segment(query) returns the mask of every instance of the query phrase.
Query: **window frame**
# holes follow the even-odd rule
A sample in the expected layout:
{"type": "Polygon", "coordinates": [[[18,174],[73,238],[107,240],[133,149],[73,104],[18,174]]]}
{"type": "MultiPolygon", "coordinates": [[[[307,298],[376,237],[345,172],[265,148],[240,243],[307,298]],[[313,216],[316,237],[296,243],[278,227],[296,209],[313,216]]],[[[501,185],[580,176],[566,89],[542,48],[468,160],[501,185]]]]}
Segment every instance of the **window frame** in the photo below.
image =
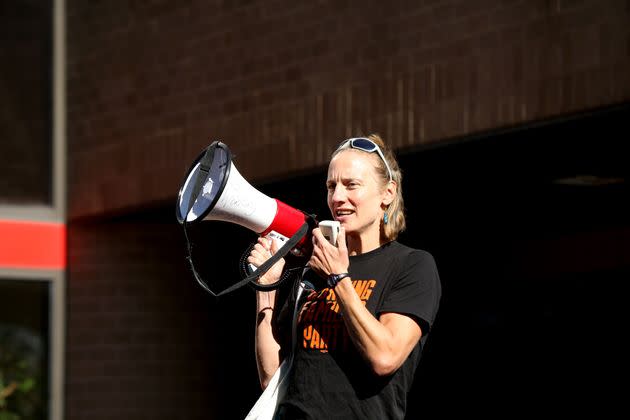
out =
{"type": "MultiPolygon", "coordinates": [[[[0,204],[0,219],[58,223],[65,224],[67,219],[66,188],[66,172],[67,168],[66,147],[66,67],[66,45],[65,0],[52,0],[52,82],[52,131],[51,135],[52,147],[52,202],[48,205],[22,205],[0,204]]],[[[0,280],[47,281],[49,288],[50,309],[49,320],[49,335],[50,351],[48,355],[49,361],[49,420],[62,420],[64,416],[65,348],[65,304],[66,270],[47,270],[0,267],[0,280]]]]}
{"type": "Polygon", "coordinates": [[[50,311],[48,325],[48,339],[49,345],[48,364],[49,390],[48,411],[50,420],[62,420],[63,416],[64,381],[65,323],[65,276],[63,271],[57,270],[36,270],[0,268],[0,284],[3,280],[20,281],[44,281],[48,283],[50,311]]]}

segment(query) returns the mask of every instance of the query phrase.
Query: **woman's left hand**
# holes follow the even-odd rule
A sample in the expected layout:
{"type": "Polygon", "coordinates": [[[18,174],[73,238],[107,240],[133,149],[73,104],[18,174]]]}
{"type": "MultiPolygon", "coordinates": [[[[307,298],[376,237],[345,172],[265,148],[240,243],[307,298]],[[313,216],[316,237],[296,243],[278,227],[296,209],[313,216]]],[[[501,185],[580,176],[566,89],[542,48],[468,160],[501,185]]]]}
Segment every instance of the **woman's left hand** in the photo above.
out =
{"type": "Polygon", "coordinates": [[[349,261],[348,252],[345,235],[345,230],[342,226],[337,238],[337,246],[332,245],[323,235],[319,227],[312,230],[313,252],[309,262],[309,266],[322,277],[326,278],[331,274],[338,274],[348,272],[349,266],[349,261]]]}

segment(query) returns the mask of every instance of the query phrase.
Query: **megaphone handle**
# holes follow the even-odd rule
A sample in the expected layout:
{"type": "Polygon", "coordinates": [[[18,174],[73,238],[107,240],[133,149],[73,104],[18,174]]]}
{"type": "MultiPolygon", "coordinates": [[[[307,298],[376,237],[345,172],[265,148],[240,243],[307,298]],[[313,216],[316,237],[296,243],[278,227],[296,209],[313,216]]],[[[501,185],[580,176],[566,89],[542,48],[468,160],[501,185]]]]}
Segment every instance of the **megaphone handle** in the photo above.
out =
{"type": "MultiPolygon", "coordinates": [[[[282,245],[289,239],[287,237],[278,233],[274,231],[270,231],[267,235],[263,236],[267,239],[276,243],[279,250],[282,245]]],[[[248,269],[246,275],[249,275],[253,273],[257,270],[256,266],[248,262],[247,267],[248,269]]],[[[247,253],[251,252],[252,247],[248,247],[247,253]]]]}
{"type": "Polygon", "coordinates": [[[256,281],[261,275],[265,273],[281,258],[288,254],[289,251],[296,246],[299,241],[308,233],[310,226],[308,222],[304,222],[303,224],[297,232],[283,244],[281,248],[258,268],[254,274],[247,277],[247,278],[251,278],[250,284],[255,290],[262,291],[266,291],[276,289],[286,278],[281,278],[277,282],[266,285],[260,284],[256,281]]]}
{"type": "MultiPolygon", "coordinates": [[[[311,226],[308,221],[304,222],[297,232],[283,244],[283,246],[254,272],[235,284],[218,293],[213,292],[207,284],[201,277],[195,268],[192,256],[192,247],[189,240],[186,227],[186,218],[182,224],[188,250],[188,255],[187,259],[196,280],[204,290],[216,297],[229,293],[249,283],[252,288],[259,291],[266,291],[273,290],[279,287],[289,276],[282,276],[277,282],[266,285],[258,284],[257,280],[261,275],[265,273],[281,258],[288,254],[307,234],[311,226]]],[[[312,217],[307,220],[315,220],[312,217]]]]}
{"type": "Polygon", "coordinates": [[[257,282],[258,278],[269,270],[279,259],[285,257],[292,248],[296,246],[299,241],[308,233],[310,226],[308,222],[305,222],[296,233],[287,241],[283,245],[279,250],[260,266],[258,268],[254,273],[217,294],[211,293],[217,297],[231,292],[243,286],[248,283],[253,288],[258,291],[268,291],[276,289],[289,277],[283,276],[276,282],[269,284],[260,284],[257,282]]]}

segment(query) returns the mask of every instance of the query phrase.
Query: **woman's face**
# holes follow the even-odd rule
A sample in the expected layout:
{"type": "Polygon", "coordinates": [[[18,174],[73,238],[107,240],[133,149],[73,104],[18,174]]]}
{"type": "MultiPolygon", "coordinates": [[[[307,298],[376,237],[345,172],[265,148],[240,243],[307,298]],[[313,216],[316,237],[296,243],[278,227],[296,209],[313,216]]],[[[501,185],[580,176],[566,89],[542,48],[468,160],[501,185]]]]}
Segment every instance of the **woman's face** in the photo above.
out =
{"type": "Polygon", "coordinates": [[[360,236],[366,238],[370,235],[376,234],[376,239],[380,238],[380,225],[383,215],[382,205],[391,203],[390,196],[377,177],[376,162],[372,159],[378,159],[378,155],[355,150],[349,149],[341,152],[334,156],[329,165],[328,172],[327,187],[328,191],[327,200],[329,208],[334,219],[340,222],[349,236],[360,236]]]}

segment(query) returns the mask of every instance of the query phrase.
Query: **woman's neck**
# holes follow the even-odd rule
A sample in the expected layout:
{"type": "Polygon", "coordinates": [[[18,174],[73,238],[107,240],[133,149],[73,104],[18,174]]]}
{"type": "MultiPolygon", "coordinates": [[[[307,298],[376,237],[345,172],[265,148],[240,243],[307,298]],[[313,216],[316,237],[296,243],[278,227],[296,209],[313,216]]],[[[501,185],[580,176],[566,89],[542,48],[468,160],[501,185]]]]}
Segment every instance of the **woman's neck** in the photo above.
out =
{"type": "Polygon", "coordinates": [[[369,252],[380,247],[383,244],[379,237],[372,236],[367,238],[363,238],[360,236],[348,236],[347,238],[348,255],[352,256],[354,255],[358,255],[369,252]]]}

